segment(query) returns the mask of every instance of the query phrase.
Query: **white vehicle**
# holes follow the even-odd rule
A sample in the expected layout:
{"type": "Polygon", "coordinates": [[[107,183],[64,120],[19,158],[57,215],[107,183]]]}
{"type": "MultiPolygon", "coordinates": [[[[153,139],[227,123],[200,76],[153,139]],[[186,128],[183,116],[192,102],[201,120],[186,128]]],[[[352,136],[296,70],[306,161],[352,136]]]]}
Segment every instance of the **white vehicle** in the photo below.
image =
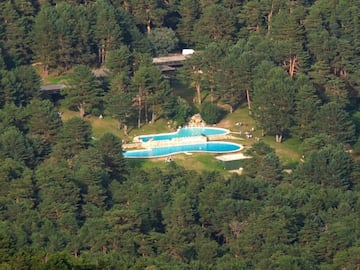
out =
{"type": "Polygon", "coordinates": [[[195,51],[192,49],[183,49],[182,51],[182,55],[190,55],[194,54],[195,51]]]}

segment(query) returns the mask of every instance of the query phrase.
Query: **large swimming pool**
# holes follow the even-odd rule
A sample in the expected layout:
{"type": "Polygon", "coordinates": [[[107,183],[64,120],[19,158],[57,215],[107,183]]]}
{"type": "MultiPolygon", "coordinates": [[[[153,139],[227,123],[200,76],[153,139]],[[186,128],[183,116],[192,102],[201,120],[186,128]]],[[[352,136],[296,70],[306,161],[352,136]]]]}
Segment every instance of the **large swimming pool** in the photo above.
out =
{"type": "Polygon", "coordinates": [[[160,140],[170,140],[174,138],[188,137],[193,136],[205,136],[218,135],[225,134],[229,133],[229,130],[221,128],[209,127],[186,127],[184,128],[180,128],[177,132],[169,133],[154,134],[148,135],[142,135],[138,137],[139,140],[143,142],[153,141],[160,140]]]}
{"type": "Polygon", "coordinates": [[[175,154],[191,152],[199,152],[222,153],[226,153],[238,151],[242,149],[242,146],[234,143],[226,142],[217,142],[212,142],[200,143],[196,144],[180,145],[161,147],[152,148],[140,150],[132,150],[124,152],[123,154],[125,158],[153,158],[167,156],[175,154]]]}

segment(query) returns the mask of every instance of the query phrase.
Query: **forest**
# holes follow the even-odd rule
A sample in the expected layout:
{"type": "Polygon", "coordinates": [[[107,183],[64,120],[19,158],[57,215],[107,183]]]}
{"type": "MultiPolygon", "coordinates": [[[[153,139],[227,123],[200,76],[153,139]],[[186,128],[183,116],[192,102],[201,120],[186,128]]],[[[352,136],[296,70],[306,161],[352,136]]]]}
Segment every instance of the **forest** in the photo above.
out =
{"type": "Polygon", "coordinates": [[[2,0],[0,7],[0,269],[196,269],[200,270],[259,269],[355,270],[360,268],[360,106],[360,2],[353,0],[2,0]],[[161,167],[139,168],[131,165],[123,156],[123,140],[129,137],[129,131],[166,119],[176,126],[186,124],[190,116],[199,111],[207,123],[214,124],[244,105],[264,136],[271,136],[278,145],[289,139],[299,140],[303,158],[293,165],[290,172],[285,169],[275,149],[260,139],[245,151],[252,157],[245,162],[243,174],[222,174],[209,168],[201,171],[188,169],[171,162],[161,167]],[[194,98],[190,101],[174,93],[172,81],[151,61],[155,57],[181,52],[184,47],[196,50],[176,72],[176,80],[193,90],[194,98]],[[109,132],[95,140],[87,117],[101,115],[115,119],[123,133],[121,138],[109,132]],[[40,89],[50,76],[63,78],[64,87],[56,98],[40,89]],[[63,120],[59,115],[62,109],[76,112],[78,116],[63,120]],[[99,76],[92,71],[103,70],[103,75],[99,76]]]}

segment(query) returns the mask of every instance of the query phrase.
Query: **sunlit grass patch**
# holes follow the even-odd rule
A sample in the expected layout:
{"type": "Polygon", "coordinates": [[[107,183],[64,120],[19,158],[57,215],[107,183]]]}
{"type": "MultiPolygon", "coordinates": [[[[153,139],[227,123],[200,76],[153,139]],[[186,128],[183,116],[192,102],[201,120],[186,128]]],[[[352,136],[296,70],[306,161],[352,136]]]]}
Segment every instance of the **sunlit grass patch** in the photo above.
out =
{"type": "MultiPolygon", "coordinates": [[[[84,116],[84,120],[89,122],[91,124],[92,128],[93,135],[96,139],[100,137],[104,134],[108,132],[113,134],[123,139],[124,135],[123,131],[118,128],[118,122],[114,119],[107,117],[100,119],[100,118],[96,116],[89,115],[85,117],[84,116]]],[[[62,114],[61,118],[64,122],[74,117],[80,117],[80,116],[79,112],[73,111],[67,109],[61,108],[60,110],[62,114]]]]}
{"type": "Polygon", "coordinates": [[[45,85],[48,84],[61,84],[66,82],[69,76],[69,74],[63,74],[65,75],[56,76],[52,75],[44,76],[42,77],[43,81],[42,83],[45,85]]]}
{"type": "Polygon", "coordinates": [[[262,140],[268,144],[275,149],[276,153],[285,167],[293,166],[293,164],[297,164],[301,156],[301,149],[300,151],[301,142],[300,140],[291,138],[283,141],[282,143],[275,143],[275,136],[268,136],[262,137],[261,130],[256,126],[256,122],[249,113],[247,106],[245,104],[242,106],[233,113],[229,113],[226,117],[222,122],[226,122],[226,123],[231,131],[239,132],[241,131],[243,133],[247,131],[252,133],[253,139],[249,140],[245,139],[241,141],[241,144],[247,148],[257,141],[256,139],[262,140]],[[251,131],[253,127],[255,131],[251,131]]]}
{"type": "Polygon", "coordinates": [[[247,107],[248,106],[242,105],[244,106],[241,106],[233,112],[228,114],[225,118],[235,124],[241,122],[241,123],[245,123],[248,126],[255,126],[255,121],[251,116],[247,107]]]}
{"type": "Polygon", "coordinates": [[[109,117],[105,117],[101,119],[99,117],[91,116],[86,119],[91,123],[94,137],[98,138],[102,136],[103,134],[107,133],[111,133],[121,138],[125,137],[124,131],[121,129],[119,129],[119,124],[116,120],[109,117]]]}
{"type": "Polygon", "coordinates": [[[286,140],[281,143],[279,143],[275,142],[275,137],[273,136],[267,136],[261,139],[263,139],[263,140],[273,148],[274,148],[276,153],[279,157],[282,163],[285,167],[290,167],[294,164],[298,163],[300,159],[301,155],[301,149],[300,151],[301,142],[300,140],[294,139],[290,139],[286,140]]]}
{"type": "Polygon", "coordinates": [[[60,108],[60,111],[62,115],[61,116],[62,120],[65,121],[69,120],[71,118],[76,117],[80,117],[80,116],[79,112],[71,111],[67,109],[63,108],[60,108]]]}
{"type": "Polygon", "coordinates": [[[66,82],[70,73],[73,71],[71,70],[64,72],[57,71],[52,69],[50,73],[45,73],[44,70],[44,65],[40,64],[42,63],[37,63],[33,65],[33,66],[41,78],[42,83],[43,85],[50,84],[58,84],[66,82]]]}
{"type": "MultiPolygon", "coordinates": [[[[172,156],[173,162],[180,166],[190,170],[195,170],[199,172],[208,170],[217,171],[224,175],[230,174],[225,170],[220,162],[216,160],[214,155],[201,153],[192,153],[191,155],[181,154],[177,154],[172,156]]],[[[152,168],[156,163],[156,167],[162,169],[166,169],[170,164],[169,162],[165,162],[165,156],[160,158],[148,159],[127,159],[129,166],[133,168],[143,169],[152,168]]]]}
{"type": "Polygon", "coordinates": [[[131,127],[129,127],[129,135],[133,136],[134,137],[140,135],[154,134],[161,133],[175,132],[176,130],[175,128],[171,127],[169,128],[167,125],[168,120],[164,119],[160,119],[153,123],[148,123],[141,126],[141,128],[131,127]]]}
{"type": "Polygon", "coordinates": [[[223,173],[227,173],[224,169],[219,161],[215,159],[215,156],[211,154],[199,153],[193,153],[190,155],[181,154],[175,155],[173,156],[174,162],[175,162],[179,165],[185,168],[200,171],[209,170],[213,170],[218,171],[223,173]]]}

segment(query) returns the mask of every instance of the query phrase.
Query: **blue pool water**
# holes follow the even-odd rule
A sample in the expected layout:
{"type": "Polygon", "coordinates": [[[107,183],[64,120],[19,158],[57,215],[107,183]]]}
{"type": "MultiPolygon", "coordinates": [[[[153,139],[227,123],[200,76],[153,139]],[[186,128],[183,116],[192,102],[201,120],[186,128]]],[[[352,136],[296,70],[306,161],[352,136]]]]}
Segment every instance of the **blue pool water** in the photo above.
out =
{"type": "Polygon", "coordinates": [[[171,133],[154,134],[150,135],[143,135],[139,136],[139,138],[142,142],[146,142],[150,140],[170,140],[174,138],[186,137],[195,136],[201,136],[201,135],[205,136],[218,135],[225,134],[229,133],[229,130],[221,128],[205,127],[187,127],[185,128],[180,128],[177,132],[171,133]]]}
{"type": "Polygon", "coordinates": [[[233,152],[241,150],[242,146],[234,143],[224,142],[205,142],[207,143],[192,144],[161,147],[152,148],[140,150],[132,150],[124,152],[123,154],[125,158],[153,158],[166,156],[180,153],[189,152],[201,152],[220,153],[224,153],[233,152]]]}

